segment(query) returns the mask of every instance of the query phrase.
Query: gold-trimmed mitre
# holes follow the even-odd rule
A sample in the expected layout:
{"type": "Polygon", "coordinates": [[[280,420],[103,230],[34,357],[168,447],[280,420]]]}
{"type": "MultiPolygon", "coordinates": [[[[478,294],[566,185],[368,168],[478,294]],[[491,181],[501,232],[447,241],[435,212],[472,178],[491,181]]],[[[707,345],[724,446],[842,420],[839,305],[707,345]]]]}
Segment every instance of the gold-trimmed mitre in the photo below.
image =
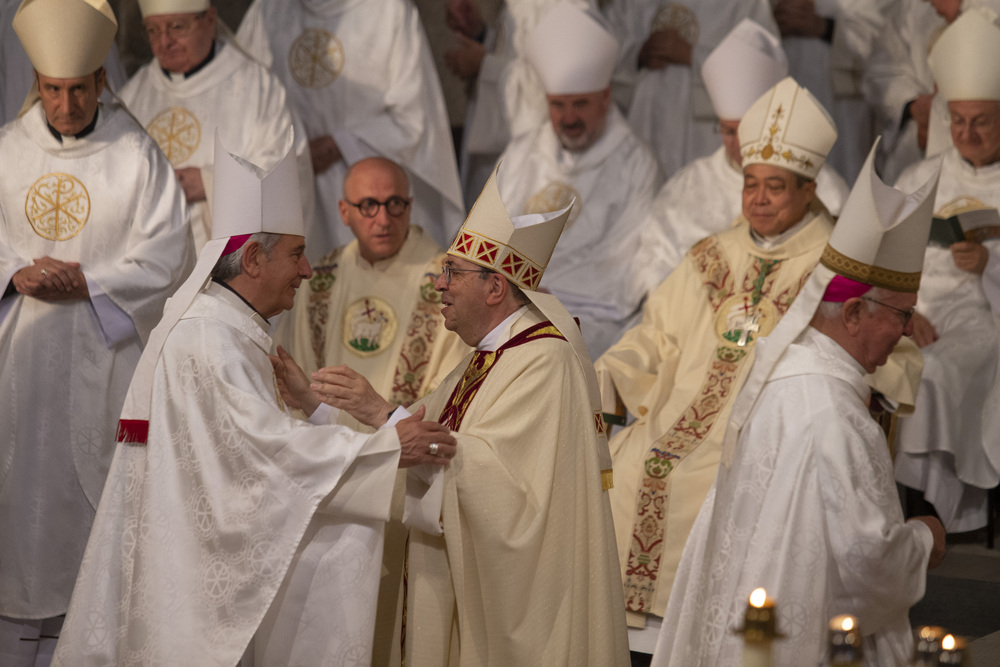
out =
{"type": "Polygon", "coordinates": [[[510,217],[501,199],[497,183],[499,163],[492,173],[449,249],[448,254],[496,271],[523,290],[536,290],[570,213],[573,203],[558,211],[510,217]]]}
{"type": "Polygon", "coordinates": [[[743,116],[739,126],[739,135],[743,168],[756,163],[780,167],[810,179],[815,179],[837,137],[836,125],[827,111],[808,90],[802,87],[791,77],[786,77],[753,103],[743,116]]]}
{"type": "Polygon", "coordinates": [[[139,7],[143,18],[150,16],[180,14],[199,13],[208,10],[211,6],[210,0],[138,0],[139,7]]]}
{"type": "Polygon", "coordinates": [[[702,79],[717,117],[722,120],[739,121],[758,98],[788,75],[788,61],[779,39],[751,19],[745,18],[731,31],[705,59],[701,69],[702,79]]]}
{"type": "Polygon", "coordinates": [[[971,100],[1000,100],[1000,28],[997,24],[997,14],[986,7],[975,7],[962,12],[960,16],[944,30],[931,51],[928,61],[940,94],[948,101],[971,100]]]}
{"type": "Polygon", "coordinates": [[[80,78],[93,73],[102,67],[113,42],[118,25],[114,13],[106,0],[24,0],[15,14],[12,25],[35,70],[43,76],[62,79],[80,78]]]}
{"type": "Polygon", "coordinates": [[[917,293],[919,286],[925,250],[929,236],[940,169],[940,164],[932,177],[917,190],[908,194],[884,184],[875,172],[873,164],[878,141],[876,141],[842,209],[841,214],[819,262],[835,273],[858,282],[898,292],[917,293]]]}
{"type": "Polygon", "coordinates": [[[618,54],[618,43],[601,18],[567,1],[563,0],[546,12],[527,39],[526,54],[529,61],[538,74],[546,93],[550,95],[569,95],[586,94],[604,90],[610,85],[618,54]]]}

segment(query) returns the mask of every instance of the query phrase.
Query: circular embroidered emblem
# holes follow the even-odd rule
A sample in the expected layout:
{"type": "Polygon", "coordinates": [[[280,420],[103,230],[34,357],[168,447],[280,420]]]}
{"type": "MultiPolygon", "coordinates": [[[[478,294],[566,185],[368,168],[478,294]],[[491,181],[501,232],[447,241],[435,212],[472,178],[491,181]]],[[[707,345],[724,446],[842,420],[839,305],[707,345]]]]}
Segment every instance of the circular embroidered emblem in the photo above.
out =
{"type": "Polygon", "coordinates": [[[52,173],[42,177],[35,182],[27,193],[25,208],[27,219],[36,233],[46,239],[58,241],[68,240],[80,232],[89,218],[90,208],[89,193],[83,184],[73,176],[63,173],[52,173]]]}
{"type": "Polygon", "coordinates": [[[344,50],[339,40],[330,32],[320,29],[306,29],[292,44],[289,54],[289,69],[295,81],[303,87],[317,89],[326,87],[335,81],[342,72],[345,61],[344,50]]]}
{"type": "Polygon", "coordinates": [[[748,294],[738,294],[727,299],[717,311],[715,328],[719,341],[729,345],[750,346],[759,337],[766,336],[773,330],[779,319],[776,307],[768,298],[762,297],[754,311],[748,294]],[[751,312],[756,315],[751,317],[751,312]],[[738,344],[743,340],[743,345],[738,344]]]}
{"type": "Polygon", "coordinates": [[[377,355],[392,344],[398,327],[398,322],[392,307],[382,299],[375,297],[364,297],[349,305],[343,312],[342,340],[344,345],[355,354],[362,357],[369,357],[377,355]]]}
{"type": "Polygon", "coordinates": [[[563,182],[555,181],[546,185],[540,190],[529,198],[525,205],[524,214],[541,213],[546,213],[563,209],[576,199],[576,203],[571,211],[564,230],[568,229],[575,222],[583,208],[583,200],[577,190],[570,185],[563,182]]]}
{"type": "Polygon", "coordinates": [[[684,40],[693,46],[697,42],[700,31],[697,16],[689,7],[678,4],[670,3],[661,7],[653,18],[652,32],[669,28],[676,30],[684,40]]]}
{"type": "Polygon", "coordinates": [[[175,166],[184,162],[195,152],[200,144],[201,136],[201,126],[197,118],[189,111],[181,107],[173,107],[161,112],[151,120],[146,129],[149,134],[156,142],[171,164],[175,166]]]}

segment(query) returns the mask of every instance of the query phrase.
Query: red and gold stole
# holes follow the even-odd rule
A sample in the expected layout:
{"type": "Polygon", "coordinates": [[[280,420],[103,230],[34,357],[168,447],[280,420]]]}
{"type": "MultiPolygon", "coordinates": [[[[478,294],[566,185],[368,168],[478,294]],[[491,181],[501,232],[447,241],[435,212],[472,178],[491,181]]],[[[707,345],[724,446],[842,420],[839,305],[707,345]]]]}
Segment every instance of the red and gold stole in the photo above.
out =
{"type": "Polygon", "coordinates": [[[454,431],[458,431],[469,406],[491,370],[505,351],[540,338],[558,338],[564,340],[566,339],[551,322],[545,321],[531,327],[513,337],[495,351],[476,351],[462,378],[455,388],[439,418],[439,422],[454,431]]]}

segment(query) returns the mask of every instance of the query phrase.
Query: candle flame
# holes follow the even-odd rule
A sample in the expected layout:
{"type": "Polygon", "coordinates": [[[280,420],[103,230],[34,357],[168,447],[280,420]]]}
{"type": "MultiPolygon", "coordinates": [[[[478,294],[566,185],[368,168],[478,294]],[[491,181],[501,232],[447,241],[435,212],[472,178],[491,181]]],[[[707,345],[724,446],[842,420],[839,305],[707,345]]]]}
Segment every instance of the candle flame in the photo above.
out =
{"type": "Polygon", "coordinates": [[[756,588],[751,594],[749,601],[752,606],[757,608],[761,608],[764,606],[766,599],[766,592],[764,588],[756,588]]]}
{"type": "Polygon", "coordinates": [[[956,643],[954,636],[948,633],[943,639],[941,645],[943,649],[949,651],[954,650],[956,643]]]}
{"type": "Polygon", "coordinates": [[[842,622],[842,628],[845,632],[850,631],[854,628],[854,618],[848,616],[848,617],[844,618],[842,622]]]}

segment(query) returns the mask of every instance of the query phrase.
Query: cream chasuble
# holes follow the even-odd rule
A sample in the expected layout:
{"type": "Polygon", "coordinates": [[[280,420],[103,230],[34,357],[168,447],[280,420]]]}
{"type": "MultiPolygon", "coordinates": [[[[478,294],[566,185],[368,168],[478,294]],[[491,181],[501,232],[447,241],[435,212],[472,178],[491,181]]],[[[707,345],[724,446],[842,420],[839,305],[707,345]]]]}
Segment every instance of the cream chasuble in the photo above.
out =
{"type": "Polygon", "coordinates": [[[0,301],[0,476],[0,594],[0,615],[17,618],[47,618],[65,613],[113,452],[114,429],[143,344],[161,314],[164,302],[190,271],[194,256],[180,188],[167,161],[139,125],[118,106],[101,105],[95,130],[81,140],[66,136],[62,144],[49,132],[40,102],[22,117],[0,129],[0,155],[8,156],[0,183],[0,285],[13,291],[12,275],[43,255],[80,264],[90,292],[90,300],[45,301],[13,292],[0,301]]]}
{"type": "Polygon", "coordinates": [[[606,13],[622,45],[614,85],[632,89],[630,95],[621,90],[616,97],[628,101],[628,121],[638,137],[649,145],[667,179],[693,160],[710,154],[722,141],[714,130],[717,121],[700,74],[703,61],[731,30],[745,18],[752,19],[777,37],[778,33],[768,0],[629,0],[610,4],[606,13]],[[671,65],[659,70],[637,69],[639,50],[652,31],[668,27],[677,30],[692,46],[690,66],[671,65]]]}
{"type": "Polygon", "coordinates": [[[120,429],[128,441],[119,443],[53,665],[101,664],[236,665],[256,632],[248,660],[255,666],[342,664],[368,661],[381,550],[381,523],[386,515],[400,447],[393,428],[369,437],[339,426],[314,426],[292,418],[282,404],[267,353],[272,345],[264,320],[229,290],[212,283],[195,300],[169,334],[155,369],[147,442],[131,426],[120,429]]]}
{"type": "Polygon", "coordinates": [[[424,228],[439,245],[447,248],[465,215],[446,109],[432,57],[416,9],[406,0],[255,0],[248,10],[238,32],[238,41],[280,78],[287,90],[290,105],[303,121],[309,139],[332,134],[344,158],[316,177],[317,229],[307,231],[310,247],[306,250],[311,262],[354,239],[349,229],[341,223],[338,207],[346,165],[375,154],[395,161],[407,170],[414,198],[412,221],[424,228]]]}
{"type": "MultiPolygon", "coordinates": [[[[230,151],[267,171],[283,159],[293,119],[286,106],[286,91],[276,77],[223,38],[217,38],[215,57],[202,69],[188,78],[178,74],[167,75],[154,58],[137,72],[120,93],[128,108],[156,141],[174,168],[196,167],[201,170],[206,193],[212,193],[213,137],[217,129],[221,139],[230,151]]],[[[298,160],[304,217],[309,230],[313,220],[315,201],[312,170],[305,130],[301,123],[295,123],[295,152],[298,160]]],[[[191,224],[198,252],[211,236],[210,202],[204,201],[191,205],[191,224]]]]}
{"type": "MultiPolygon", "coordinates": [[[[600,416],[590,410],[585,374],[571,345],[550,325],[551,332],[501,352],[470,402],[464,403],[458,433],[458,453],[444,473],[443,537],[412,529],[410,540],[406,643],[408,667],[446,667],[490,665],[628,665],[628,652],[616,555],[613,547],[610,509],[602,486],[597,443],[600,416]]],[[[467,372],[467,362],[455,370],[425,401],[428,417],[438,418],[467,372]]],[[[533,306],[512,325],[512,339],[543,321],[539,311],[533,306]]]]}
{"type": "MultiPolygon", "coordinates": [[[[932,538],[929,528],[920,522],[904,523],[892,474],[892,464],[883,433],[864,405],[869,393],[861,366],[831,339],[810,328],[786,352],[772,372],[740,436],[731,468],[721,467],[688,539],[653,659],[655,667],[713,667],[739,664],[744,639],[732,629],[741,626],[750,592],[761,585],[776,602],[779,631],[786,636],[773,644],[774,665],[825,665],[827,622],[838,613],[857,615],[864,638],[864,666],[906,666],[913,654],[908,609],[923,596],[932,538]]],[[[761,353],[769,341],[761,340],[761,353]]]]}
{"type": "MultiPolygon", "coordinates": [[[[896,463],[898,482],[924,491],[949,532],[969,531],[986,525],[987,490],[1000,483],[1000,417],[993,408],[1000,403],[1000,330],[978,275],[957,269],[948,248],[927,246],[917,308],[933,325],[940,339],[922,349],[925,365],[914,414],[900,421],[896,463]]],[[[949,210],[968,203],[1000,207],[1000,162],[978,169],[962,159],[955,147],[945,152],[935,203],[935,215],[950,215],[949,210]]],[[[934,159],[912,166],[898,179],[897,188],[911,187],[937,167],[934,159]]],[[[1000,251],[1000,241],[994,239],[983,242],[994,258],[1000,251]]]]}
{"type": "Polygon", "coordinates": [[[729,409],[752,363],[755,341],[769,333],[786,311],[815,266],[833,227],[825,212],[811,212],[800,230],[770,251],[758,248],[751,240],[748,223],[742,220],[732,229],[701,241],[690,251],[677,269],[651,294],[644,308],[642,321],[596,362],[605,407],[618,395],[636,421],[611,438],[611,451],[615,468],[615,486],[610,492],[630,626],[643,627],[645,614],[663,615],[685,540],[716,474],[729,409]]]}
{"type": "Polygon", "coordinates": [[[502,198],[510,213],[517,215],[555,210],[566,206],[575,198],[576,202],[543,276],[542,287],[554,294],[572,315],[580,319],[582,333],[591,357],[595,358],[619,338],[629,317],[634,314],[643,295],[634,290],[628,277],[639,246],[641,227],[657,190],[663,182],[655,162],[648,150],[634,135],[616,108],[612,104],[604,133],[590,149],[579,153],[564,150],[548,121],[509,145],[502,158],[506,177],[500,185],[502,198]]]}
{"type": "MultiPolygon", "coordinates": [[[[637,283],[643,294],[656,288],[680,263],[689,250],[703,238],[729,229],[740,216],[742,209],[743,172],[727,159],[725,148],[721,147],[709,156],[693,161],[670,178],[659,192],[642,227],[641,260],[633,262],[637,283]]],[[[843,179],[829,164],[824,164],[816,178],[816,196],[833,216],[837,216],[849,190],[843,179]]]]}

